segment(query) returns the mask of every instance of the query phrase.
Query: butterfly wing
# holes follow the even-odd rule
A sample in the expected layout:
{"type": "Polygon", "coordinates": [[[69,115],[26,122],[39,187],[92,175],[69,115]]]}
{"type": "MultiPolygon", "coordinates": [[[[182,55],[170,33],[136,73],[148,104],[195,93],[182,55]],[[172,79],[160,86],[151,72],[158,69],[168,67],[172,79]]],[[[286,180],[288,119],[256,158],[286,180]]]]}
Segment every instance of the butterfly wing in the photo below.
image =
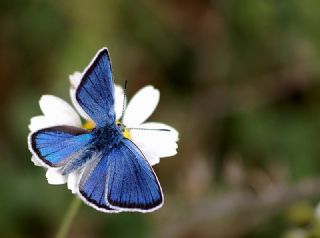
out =
{"type": "Polygon", "coordinates": [[[29,148],[35,156],[43,162],[48,166],[53,167],[59,167],[64,166],[67,162],[79,157],[80,153],[89,145],[92,138],[92,135],[85,130],[78,128],[70,126],[58,126],[42,129],[30,134],[28,140],[29,144],[29,148]]]}
{"type": "Polygon", "coordinates": [[[115,122],[114,99],[114,84],[112,76],[111,63],[109,55],[107,48],[102,48],[97,54],[89,65],[84,72],[80,83],[76,91],[76,99],[79,104],[85,112],[89,115],[92,120],[96,123],[97,127],[102,127],[108,125],[115,122]]]}
{"type": "Polygon", "coordinates": [[[110,152],[103,156],[95,165],[88,168],[81,178],[79,190],[84,200],[92,206],[100,208],[110,207],[118,211],[130,211],[149,212],[161,207],[163,203],[163,196],[161,188],[157,178],[152,168],[144,157],[140,150],[129,140],[123,138],[123,141],[110,152]]]}
{"type": "Polygon", "coordinates": [[[86,166],[81,176],[79,185],[80,197],[86,203],[91,206],[100,211],[107,212],[119,212],[111,208],[107,204],[105,197],[106,191],[106,173],[108,164],[108,160],[106,157],[101,159],[101,154],[95,154],[90,162],[86,166]]]}
{"type": "Polygon", "coordinates": [[[107,173],[107,200],[111,207],[126,211],[132,211],[149,212],[157,209],[161,207],[163,203],[163,196],[161,187],[155,174],[152,168],[136,145],[128,139],[123,139],[119,146],[110,153],[109,165],[107,173]]]}

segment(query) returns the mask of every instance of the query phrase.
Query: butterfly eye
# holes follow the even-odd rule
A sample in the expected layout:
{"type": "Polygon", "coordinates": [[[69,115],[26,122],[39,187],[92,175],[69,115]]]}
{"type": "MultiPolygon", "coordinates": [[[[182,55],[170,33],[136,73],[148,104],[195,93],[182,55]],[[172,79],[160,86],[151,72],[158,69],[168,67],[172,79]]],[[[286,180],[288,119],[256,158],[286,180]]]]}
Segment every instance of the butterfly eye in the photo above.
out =
{"type": "Polygon", "coordinates": [[[131,140],[131,137],[129,129],[128,128],[127,129],[125,125],[118,121],[117,120],[116,124],[119,128],[124,137],[131,140]]]}
{"type": "Polygon", "coordinates": [[[120,122],[116,122],[116,125],[120,128],[121,132],[124,132],[125,131],[125,127],[124,124],[123,124],[120,122]]]}

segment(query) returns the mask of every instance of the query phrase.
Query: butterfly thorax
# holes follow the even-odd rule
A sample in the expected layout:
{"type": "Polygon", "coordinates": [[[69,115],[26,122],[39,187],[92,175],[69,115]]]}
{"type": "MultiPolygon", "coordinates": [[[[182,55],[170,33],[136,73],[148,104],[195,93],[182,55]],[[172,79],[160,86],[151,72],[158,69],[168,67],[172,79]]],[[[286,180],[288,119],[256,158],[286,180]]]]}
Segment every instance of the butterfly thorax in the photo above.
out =
{"type": "Polygon", "coordinates": [[[94,146],[96,151],[108,151],[110,150],[119,144],[123,138],[121,131],[117,125],[113,124],[100,128],[95,128],[93,131],[95,140],[94,142],[94,146]]]}

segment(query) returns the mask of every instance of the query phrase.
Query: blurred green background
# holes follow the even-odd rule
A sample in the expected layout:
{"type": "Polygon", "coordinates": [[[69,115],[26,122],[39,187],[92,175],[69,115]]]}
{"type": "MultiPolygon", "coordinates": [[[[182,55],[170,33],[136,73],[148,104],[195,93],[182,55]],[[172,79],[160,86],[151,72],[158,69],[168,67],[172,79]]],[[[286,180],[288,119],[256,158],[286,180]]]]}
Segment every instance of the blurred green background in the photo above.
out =
{"type": "Polygon", "coordinates": [[[178,155],[173,158],[163,159],[155,168],[162,185],[166,200],[163,208],[151,214],[139,214],[125,213],[113,215],[98,212],[83,204],[71,228],[69,237],[180,237],[253,238],[257,237],[312,238],[320,237],[320,209],[315,209],[320,195],[320,0],[293,0],[289,1],[267,0],[158,1],[138,0],[134,1],[122,0],[116,1],[0,0],[0,126],[0,237],[53,237],[73,197],[65,185],[55,186],[47,184],[44,170],[32,164],[27,146],[28,123],[31,117],[40,114],[38,101],[42,94],[54,94],[70,102],[68,75],[77,70],[83,70],[99,48],[107,46],[111,54],[116,84],[122,84],[127,78],[129,82],[128,97],[132,96],[141,87],[150,84],[161,90],[161,102],[150,120],[166,122],[180,131],[178,155]]]}

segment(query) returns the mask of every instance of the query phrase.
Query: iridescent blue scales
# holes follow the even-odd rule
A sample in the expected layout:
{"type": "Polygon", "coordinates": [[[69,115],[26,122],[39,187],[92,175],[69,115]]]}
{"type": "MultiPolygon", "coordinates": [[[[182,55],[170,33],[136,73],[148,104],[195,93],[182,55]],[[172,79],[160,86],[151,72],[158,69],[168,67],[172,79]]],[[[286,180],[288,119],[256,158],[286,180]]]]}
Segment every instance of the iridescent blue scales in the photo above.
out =
{"type": "Polygon", "coordinates": [[[114,99],[114,83],[112,77],[111,64],[107,48],[103,48],[99,51],[83,74],[81,82],[76,91],[77,102],[96,124],[96,128],[91,131],[69,126],[59,126],[42,129],[29,134],[29,148],[36,157],[49,167],[59,167],[64,175],[78,170],[82,171],[79,183],[79,195],[82,200],[91,206],[101,211],[110,212],[130,211],[149,212],[161,207],[163,203],[163,194],[157,178],[152,168],[138,147],[131,141],[123,136],[120,128],[115,122],[114,99]]]}

